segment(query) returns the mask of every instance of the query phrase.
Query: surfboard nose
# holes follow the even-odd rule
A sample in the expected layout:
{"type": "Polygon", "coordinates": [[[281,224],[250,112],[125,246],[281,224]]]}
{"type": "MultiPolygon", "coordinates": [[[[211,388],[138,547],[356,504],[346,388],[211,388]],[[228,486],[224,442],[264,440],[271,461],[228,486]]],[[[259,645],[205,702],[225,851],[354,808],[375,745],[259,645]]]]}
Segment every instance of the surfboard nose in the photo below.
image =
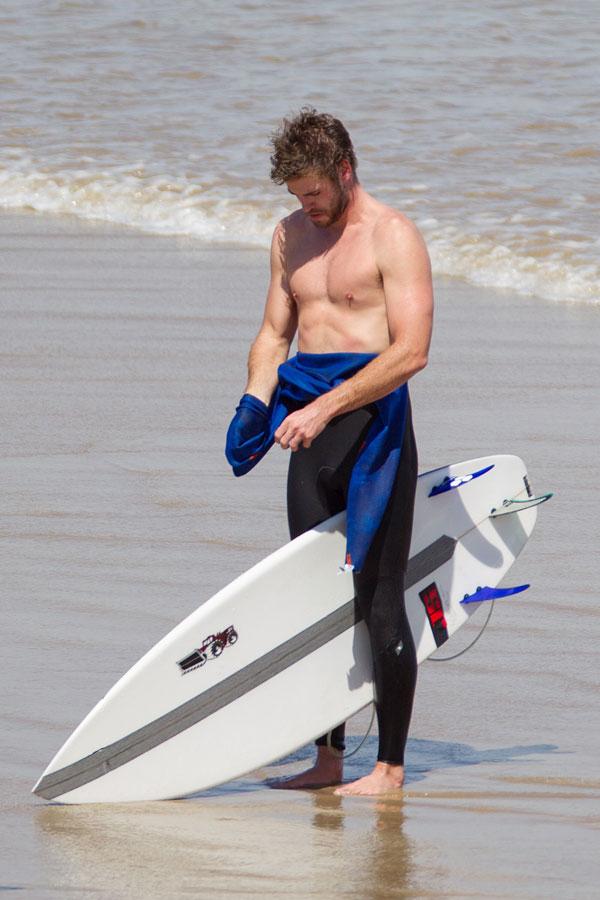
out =
{"type": "Polygon", "coordinates": [[[40,777],[32,788],[31,793],[42,798],[49,799],[44,795],[43,784],[44,779],[47,769],[40,777]]]}

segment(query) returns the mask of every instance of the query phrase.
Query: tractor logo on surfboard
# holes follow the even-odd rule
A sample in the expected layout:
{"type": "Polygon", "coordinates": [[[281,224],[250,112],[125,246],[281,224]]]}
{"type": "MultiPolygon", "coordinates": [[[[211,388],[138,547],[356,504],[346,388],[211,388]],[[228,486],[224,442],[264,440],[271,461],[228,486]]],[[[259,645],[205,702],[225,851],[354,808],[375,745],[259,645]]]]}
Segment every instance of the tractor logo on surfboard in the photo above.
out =
{"type": "Polygon", "coordinates": [[[222,631],[208,636],[198,648],[178,662],[182,675],[184,675],[204,665],[208,660],[217,658],[227,646],[234,644],[238,638],[238,634],[233,625],[222,631]]]}

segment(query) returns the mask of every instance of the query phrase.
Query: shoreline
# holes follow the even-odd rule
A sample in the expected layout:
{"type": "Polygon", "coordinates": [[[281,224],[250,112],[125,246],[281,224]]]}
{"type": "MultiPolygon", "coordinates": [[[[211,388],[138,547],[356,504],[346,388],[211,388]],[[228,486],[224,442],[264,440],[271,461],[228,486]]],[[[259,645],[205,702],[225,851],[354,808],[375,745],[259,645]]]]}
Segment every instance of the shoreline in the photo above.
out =
{"type": "MultiPolygon", "coordinates": [[[[261,245],[256,242],[242,242],[238,240],[207,240],[200,235],[154,230],[98,218],[88,218],[62,212],[49,212],[32,209],[0,208],[0,218],[18,222],[17,233],[30,232],[33,221],[40,223],[40,231],[44,231],[43,223],[47,223],[48,230],[66,234],[81,233],[130,236],[137,236],[141,239],[166,241],[208,252],[240,252],[255,253],[263,257],[268,253],[268,243],[261,245]]],[[[518,301],[583,307],[598,310],[600,306],[600,298],[587,299],[560,297],[554,298],[530,292],[516,293],[513,287],[482,284],[461,275],[438,273],[434,272],[434,283],[448,285],[479,293],[489,293],[512,298],[516,297],[518,301]]],[[[0,234],[4,232],[3,224],[0,228],[0,234]]]]}

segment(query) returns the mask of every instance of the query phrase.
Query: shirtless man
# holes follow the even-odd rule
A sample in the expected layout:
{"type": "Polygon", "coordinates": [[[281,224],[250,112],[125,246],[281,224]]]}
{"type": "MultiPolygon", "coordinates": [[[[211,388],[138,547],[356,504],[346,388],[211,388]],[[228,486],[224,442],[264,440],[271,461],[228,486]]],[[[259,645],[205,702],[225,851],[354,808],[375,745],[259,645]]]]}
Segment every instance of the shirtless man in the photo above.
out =
{"type": "MultiPolygon", "coordinates": [[[[285,361],[297,330],[299,354],[374,354],[373,358],[351,377],[288,414],[275,433],[275,442],[292,452],[287,494],[291,536],[297,536],[345,507],[350,474],[377,410],[376,402],[395,391],[426,365],[432,325],[433,300],[430,264],[424,241],[412,221],[370,196],[357,180],[355,155],[349,135],[339,120],[306,107],[293,120],[285,120],[273,138],[272,179],[296,197],[301,207],[281,221],[274,231],[271,253],[271,278],[263,322],[249,354],[247,393],[268,405],[278,382],[278,367],[285,361]]],[[[361,570],[354,573],[357,600],[369,630],[373,652],[380,741],[378,759],[372,772],[354,783],[340,785],[337,794],[378,794],[401,787],[404,779],[404,752],[416,680],[416,654],[404,607],[403,576],[407,565],[417,469],[417,461],[409,405],[397,474],[384,515],[361,570]]],[[[317,741],[317,759],[312,769],[276,785],[295,789],[342,783],[344,730],[341,726],[317,741]]]]}

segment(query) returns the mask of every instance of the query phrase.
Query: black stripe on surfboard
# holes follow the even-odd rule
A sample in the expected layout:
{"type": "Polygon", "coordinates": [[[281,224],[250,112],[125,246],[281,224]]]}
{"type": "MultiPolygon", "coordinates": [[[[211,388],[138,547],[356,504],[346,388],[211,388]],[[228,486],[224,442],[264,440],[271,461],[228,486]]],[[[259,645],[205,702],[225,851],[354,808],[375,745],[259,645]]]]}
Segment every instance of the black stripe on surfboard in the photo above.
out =
{"type": "MultiPolygon", "coordinates": [[[[361,621],[361,617],[355,597],[330,614],[217,684],[167,713],[126,736],[71,764],[42,777],[33,790],[36,794],[50,801],[95,780],[140,756],[200,722],[304,658],[361,621]]],[[[457,541],[444,535],[409,560],[405,582],[407,589],[429,575],[452,557],[457,541]]]]}
{"type": "Polygon", "coordinates": [[[456,546],[457,540],[446,535],[442,536],[414,556],[409,560],[405,577],[405,589],[409,588],[431,574],[439,567],[452,558],[456,546]]]}

